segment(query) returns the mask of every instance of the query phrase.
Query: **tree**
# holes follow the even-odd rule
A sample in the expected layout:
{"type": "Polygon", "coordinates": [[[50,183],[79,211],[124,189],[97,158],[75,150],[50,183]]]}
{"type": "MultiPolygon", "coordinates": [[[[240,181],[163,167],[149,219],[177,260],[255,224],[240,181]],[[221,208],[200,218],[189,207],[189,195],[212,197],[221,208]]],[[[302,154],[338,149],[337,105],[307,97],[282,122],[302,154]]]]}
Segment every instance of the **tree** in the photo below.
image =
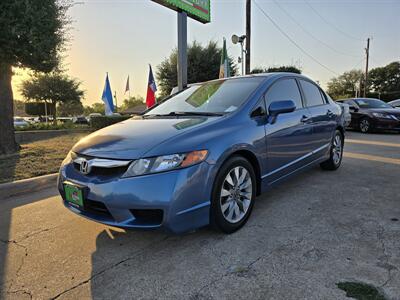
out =
{"type": "Polygon", "coordinates": [[[25,110],[26,114],[36,116],[42,116],[49,115],[53,114],[52,107],[43,102],[29,102],[25,103],[25,110]]]}
{"type": "MultiPolygon", "coordinates": [[[[218,47],[216,42],[211,41],[205,46],[203,46],[195,40],[188,48],[187,52],[188,58],[188,83],[193,83],[206,81],[218,78],[219,73],[222,48],[218,47]]],[[[164,59],[157,67],[156,75],[160,92],[159,98],[162,98],[169,95],[173,87],[177,87],[177,49],[174,49],[168,58],[164,59]]],[[[238,70],[230,57],[229,61],[231,72],[231,76],[235,75],[238,70]]]]}
{"type": "MultiPolygon", "coordinates": [[[[360,83],[363,83],[364,73],[360,70],[350,70],[352,71],[345,72],[341,75],[335,78],[332,78],[327,84],[327,91],[330,96],[335,99],[355,97],[356,91],[360,91],[360,83]]],[[[361,89],[364,87],[361,85],[361,89]]]]}
{"type": "Polygon", "coordinates": [[[298,68],[294,66],[289,65],[287,66],[283,65],[283,66],[276,67],[272,67],[266,68],[258,67],[252,70],[251,73],[252,74],[262,73],[279,72],[287,72],[292,73],[301,74],[301,70],[298,68]]]}
{"type": "Polygon", "coordinates": [[[388,101],[400,98],[400,62],[393,62],[383,67],[378,67],[371,70],[369,74],[369,83],[371,92],[380,98],[388,101]]]}
{"type": "Polygon", "coordinates": [[[68,77],[68,75],[58,72],[53,72],[49,73],[36,73],[28,79],[22,82],[21,87],[21,94],[28,100],[43,101],[50,104],[53,112],[54,122],[56,122],[57,103],[63,103],[76,102],[80,103],[81,99],[84,95],[84,93],[80,88],[80,82],[75,79],[68,77]]]}
{"type": "Polygon", "coordinates": [[[61,117],[69,117],[81,115],[83,114],[84,110],[82,103],[79,101],[67,101],[69,102],[64,102],[60,103],[57,109],[57,115],[61,117]]]}
{"type": "Polygon", "coordinates": [[[65,41],[66,26],[69,21],[66,15],[66,11],[70,5],[66,0],[0,0],[0,7],[0,119],[0,154],[5,154],[17,151],[19,147],[15,141],[13,122],[13,94],[11,82],[13,73],[12,68],[14,67],[29,68],[33,70],[46,72],[50,71],[58,64],[59,52],[62,48],[65,41]]]}
{"type": "Polygon", "coordinates": [[[104,103],[100,103],[96,102],[97,103],[94,103],[90,106],[84,106],[84,114],[87,115],[88,115],[92,113],[97,113],[104,114],[105,110],[104,103]]]}
{"type": "Polygon", "coordinates": [[[122,105],[118,108],[118,111],[124,111],[130,108],[132,108],[139,105],[145,105],[144,98],[140,96],[133,96],[128,99],[126,99],[124,100],[122,105]]]}

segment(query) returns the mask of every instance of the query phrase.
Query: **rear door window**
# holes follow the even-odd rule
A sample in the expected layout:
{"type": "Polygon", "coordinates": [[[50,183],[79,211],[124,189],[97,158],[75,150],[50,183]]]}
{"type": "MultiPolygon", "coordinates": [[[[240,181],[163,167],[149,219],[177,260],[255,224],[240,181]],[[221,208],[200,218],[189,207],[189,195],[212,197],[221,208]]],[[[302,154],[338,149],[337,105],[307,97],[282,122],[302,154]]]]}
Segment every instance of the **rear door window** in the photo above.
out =
{"type": "Polygon", "coordinates": [[[265,97],[266,101],[267,107],[273,102],[287,100],[292,100],[295,104],[297,109],[302,108],[303,106],[300,92],[297,84],[295,79],[283,79],[276,81],[272,86],[267,92],[265,97]]]}
{"type": "Polygon", "coordinates": [[[308,81],[303,80],[299,80],[305,97],[306,102],[306,106],[309,106],[307,107],[322,105],[326,103],[325,99],[323,98],[319,88],[314,84],[308,81]]]}

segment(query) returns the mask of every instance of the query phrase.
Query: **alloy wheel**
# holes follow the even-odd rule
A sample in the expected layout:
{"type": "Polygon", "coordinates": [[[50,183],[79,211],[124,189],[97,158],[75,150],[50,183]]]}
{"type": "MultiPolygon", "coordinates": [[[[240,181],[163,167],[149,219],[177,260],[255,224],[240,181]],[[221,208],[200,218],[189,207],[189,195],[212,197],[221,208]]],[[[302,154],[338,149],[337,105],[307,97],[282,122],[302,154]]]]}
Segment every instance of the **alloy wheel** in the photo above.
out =
{"type": "Polygon", "coordinates": [[[369,131],[370,125],[369,121],[366,119],[364,119],[360,121],[360,126],[359,124],[361,132],[365,133],[369,131]]]}
{"type": "Polygon", "coordinates": [[[342,156],[342,139],[340,135],[338,134],[337,133],[333,141],[332,154],[332,158],[335,165],[337,165],[340,163],[342,156]]]}
{"type": "Polygon", "coordinates": [[[226,221],[230,223],[236,223],[241,221],[245,217],[248,210],[250,206],[252,199],[252,192],[253,186],[252,179],[249,172],[242,166],[237,166],[229,171],[225,178],[221,188],[220,199],[220,205],[221,211],[226,221]]]}

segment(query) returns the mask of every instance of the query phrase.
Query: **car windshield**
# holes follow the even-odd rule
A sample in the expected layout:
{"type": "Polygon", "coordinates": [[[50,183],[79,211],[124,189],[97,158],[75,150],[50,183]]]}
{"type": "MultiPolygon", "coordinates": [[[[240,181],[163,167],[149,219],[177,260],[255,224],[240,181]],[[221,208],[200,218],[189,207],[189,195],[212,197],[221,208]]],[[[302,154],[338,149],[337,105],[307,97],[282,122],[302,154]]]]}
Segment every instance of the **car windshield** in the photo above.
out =
{"type": "Polygon", "coordinates": [[[364,108],[391,108],[393,107],[384,102],[380,100],[376,99],[357,99],[355,101],[359,107],[364,108]]]}
{"type": "Polygon", "coordinates": [[[144,116],[161,115],[190,114],[208,115],[215,114],[224,114],[234,111],[243,104],[250,95],[262,81],[263,77],[253,77],[251,78],[227,79],[209,82],[193,85],[182,92],[174,96],[147,112],[144,116]]]}

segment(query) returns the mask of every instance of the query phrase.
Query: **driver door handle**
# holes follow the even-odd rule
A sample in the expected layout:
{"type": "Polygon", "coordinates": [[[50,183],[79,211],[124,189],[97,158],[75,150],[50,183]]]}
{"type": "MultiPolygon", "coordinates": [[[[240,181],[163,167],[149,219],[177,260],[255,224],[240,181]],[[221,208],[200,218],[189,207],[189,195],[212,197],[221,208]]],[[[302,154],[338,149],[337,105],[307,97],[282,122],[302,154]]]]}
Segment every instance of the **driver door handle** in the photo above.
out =
{"type": "Polygon", "coordinates": [[[310,123],[311,119],[312,118],[305,115],[303,115],[300,121],[303,123],[310,123]]]}

